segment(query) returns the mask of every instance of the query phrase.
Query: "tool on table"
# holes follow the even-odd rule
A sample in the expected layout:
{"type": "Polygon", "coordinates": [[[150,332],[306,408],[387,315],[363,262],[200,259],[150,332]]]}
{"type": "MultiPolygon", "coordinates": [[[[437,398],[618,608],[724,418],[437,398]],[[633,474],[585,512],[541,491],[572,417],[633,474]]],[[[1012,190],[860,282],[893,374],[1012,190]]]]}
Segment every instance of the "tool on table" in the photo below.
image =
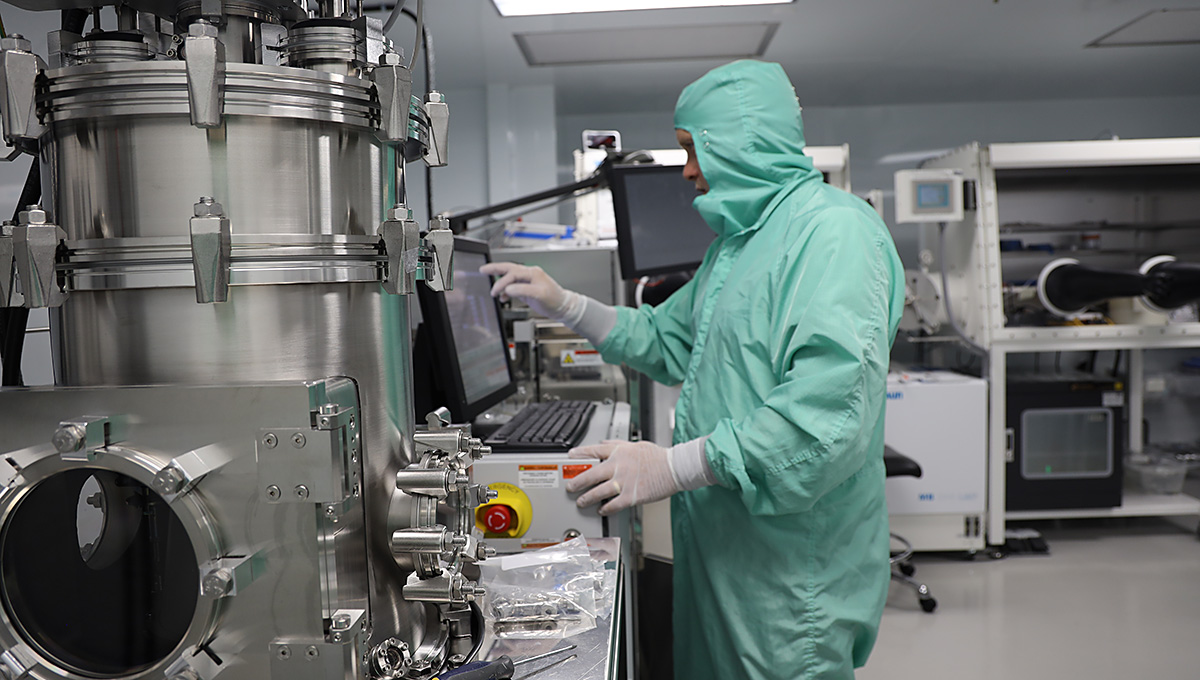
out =
{"type": "Polygon", "coordinates": [[[515,671],[515,667],[524,664],[575,649],[577,645],[570,646],[558,649],[542,654],[514,661],[509,656],[503,655],[495,660],[487,662],[474,662],[466,665],[447,674],[436,677],[432,680],[447,680],[451,678],[458,680],[508,680],[512,678],[515,671]]]}

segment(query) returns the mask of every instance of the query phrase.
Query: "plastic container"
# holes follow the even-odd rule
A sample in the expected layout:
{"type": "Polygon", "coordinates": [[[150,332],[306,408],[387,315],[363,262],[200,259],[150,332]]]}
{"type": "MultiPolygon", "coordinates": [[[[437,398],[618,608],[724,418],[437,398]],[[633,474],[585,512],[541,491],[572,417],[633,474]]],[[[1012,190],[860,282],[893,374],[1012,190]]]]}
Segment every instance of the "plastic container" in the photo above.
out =
{"type": "Polygon", "coordinates": [[[1182,492],[1188,469],[1187,463],[1168,457],[1156,457],[1142,462],[1128,461],[1126,467],[1129,472],[1139,477],[1142,490],[1149,494],[1162,495],[1178,494],[1182,492]]]}

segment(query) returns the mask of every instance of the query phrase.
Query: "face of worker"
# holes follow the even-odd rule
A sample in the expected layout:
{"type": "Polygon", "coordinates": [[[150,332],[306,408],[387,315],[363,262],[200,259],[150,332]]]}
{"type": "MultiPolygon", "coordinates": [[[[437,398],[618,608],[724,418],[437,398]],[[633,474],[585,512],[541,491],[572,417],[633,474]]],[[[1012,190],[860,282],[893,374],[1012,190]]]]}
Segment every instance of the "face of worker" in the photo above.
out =
{"type": "Polygon", "coordinates": [[[688,131],[681,129],[676,129],[676,135],[678,143],[687,153],[687,161],[683,169],[683,176],[685,180],[693,182],[699,194],[704,194],[708,192],[709,186],[701,171],[695,150],[693,137],[688,131]]]}

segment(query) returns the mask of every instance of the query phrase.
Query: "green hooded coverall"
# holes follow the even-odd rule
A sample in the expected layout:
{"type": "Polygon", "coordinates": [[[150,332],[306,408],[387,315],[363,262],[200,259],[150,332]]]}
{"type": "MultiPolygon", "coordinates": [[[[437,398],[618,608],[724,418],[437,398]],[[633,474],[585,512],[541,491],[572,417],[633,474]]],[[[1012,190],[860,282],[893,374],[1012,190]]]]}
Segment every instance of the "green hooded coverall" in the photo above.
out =
{"type": "Polygon", "coordinates": [[[599,347],[606,361],[626,364],[660,382],[683,385],[675,416],[675,443],[708,436],[704,454],[719,484],[675,494],[671,500],[674,554],[674,669],[679,680],[750,678],[852,678],[873,647],[889,583],[889,534],[885,502],[883,450],[885,391],[890,349],[903,308],[903,269],[885,225],[864,201],[824,183],[806,155],[798,101],[783,69],[777,64],[742,60],[711,71],[681,92],[674,125],[692,134],[700,168],[711,189],[693,204],[718,235],[693,280],[656,308],[618,308],[618,322],[599,347]]]}

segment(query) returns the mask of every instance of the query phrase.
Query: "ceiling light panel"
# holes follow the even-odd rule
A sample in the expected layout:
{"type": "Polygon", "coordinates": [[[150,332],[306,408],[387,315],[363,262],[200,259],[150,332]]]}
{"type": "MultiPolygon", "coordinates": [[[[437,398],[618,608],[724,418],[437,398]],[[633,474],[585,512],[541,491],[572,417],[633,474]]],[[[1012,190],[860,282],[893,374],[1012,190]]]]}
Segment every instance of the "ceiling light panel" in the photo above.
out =
{"type": "Polygon", "coordinates": [[[778,23],[750,23],[703,26],[675,26],[652,28],[612,29],[519,33],[514,36],[529,66],[547,66],[577,64],[719,58],[727,59],[762,56],[778,27],[778,23]]]}
{"type": "Polygon", "coordinates": [[[506,17],[540,15],[639,10],[692,8],[707,7],[788,4],[795,0],[492,0],[501,15],[506,17]]]}
{"type": "Polygon", "coordinates": [[[1088,44],[1088,47],[1116,47],[1195,44],[1200,42],[1200,9],[1162,9],[1150,12],[1088,44]]]}

